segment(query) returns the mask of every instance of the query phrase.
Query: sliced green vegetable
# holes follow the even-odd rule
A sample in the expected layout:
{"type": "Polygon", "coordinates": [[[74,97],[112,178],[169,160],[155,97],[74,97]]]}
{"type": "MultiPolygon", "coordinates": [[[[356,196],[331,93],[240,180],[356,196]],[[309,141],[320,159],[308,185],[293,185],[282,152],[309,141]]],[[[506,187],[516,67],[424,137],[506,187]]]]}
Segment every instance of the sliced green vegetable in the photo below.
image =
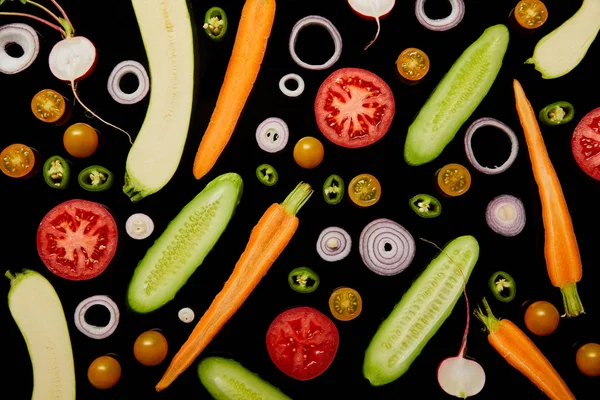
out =
{"type": "Polygon", "coordinates": [[[83,189],[93,192],[99,192],[108,190],[113,185],[113,174],[107,169],[98,165],[93,165],[82,170],[78,176],[78,182],[83,189]]]}
{"type": "Polygon", "coordinates": [[[559,125],[564,124],[569,122],[573,119],[574,115],[574,108],[572,104],[568,102],[564,101],[560,101],[551,104],[545,107],[541,110],[539,114],[539,118],[541,122],[547,125],[559,125]]]}
{"type": "Polygon", "coordinates": [[[508,303],[514,299],[516,295],[516,283],[512,276],[507,273],[503,271],[498,271],[492,274],[488,282],[489,287],[493,294],[496,299],[502,302],[508,303]]]}
{"type": "Polygon", "coordinates": [[[51,187],[57,189],[66,189],[70,179],[70,165],[63,157],[56,155],[51,157],[44,163],[43,170],[43,176],[46,183],[51,187]]]}
{"type": "Polygon", "coordinates": [[[256,175],[260,182],[268,186],[272,186],[276,184],[278,180],[278,174],[274,167],[268,164],[261,164],[256,170],[256,175]]]}
{"type": "Polygon", "coordinates": [[[227,17],[223,9],[218,7],[212,7],[206,12],[203,27],[208,37],[214,41],[218,41],[222,40],[226,33],[228,24],[227,17]]]}
{"type": "Polygon", "coordinates": [[[340,176],[332,174],[326,180],[323,185],[323,194],[325,202],[328,204],[334,205],[337,204],[343,199],[345,190],[345,186],[344,182],[340,176]]]}
{"type": "Polygon", "coordinates": [[[450,242],[428,266],[411,286],[381,325],[367,348],[363,366],[363,374],[373,386],[380,386],[390,383],[404,374],[431,338],[451,313],[463,291],[464,281],[468,279],[478,259],[479,253],[479,244],[473,236],[461,236],[450,242]]]}
{"type": "Polygon", "coordinates": [[[288,278],[288,282],[291,288],[295,291],[301,293],[309,293],[313,292],[318,288],[320,281],[319,275],[311,269],[307,267],[299,267],[294,269],[289,273],[288,278]]]}
{"type": "Polygon", "coordinates": [[[292,400],[277,388],[261,378],[256,374],[250,371],[234,360],[218,357],[208,357],[199,362],[197,371],[201,382],[215,400],[239,400],[244,399],[261,400],[292,400]]]}
{"type": "Polygon", "coordinates": [[[424,218],[433,218],[439,216],[442,210],[441,203],[434,197],[430,195],[426,194],[420,194],[411,198],[409,202],[410,206],[417,215],[424,218]]]}

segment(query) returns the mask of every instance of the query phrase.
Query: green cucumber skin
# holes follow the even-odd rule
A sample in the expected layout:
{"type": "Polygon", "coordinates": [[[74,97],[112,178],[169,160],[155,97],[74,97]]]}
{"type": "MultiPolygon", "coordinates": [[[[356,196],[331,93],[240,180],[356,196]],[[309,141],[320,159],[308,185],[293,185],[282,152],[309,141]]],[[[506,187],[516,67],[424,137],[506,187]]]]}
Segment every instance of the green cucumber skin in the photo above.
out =
{"type": "Polygon", "coordinates": [[[412,123],[409,127],[404,149],[404,159],[408,165],[417,166],[430,162],[437,158],[454,137],[462,125],[466,122],[488,93],[500,70],[509,43],[509,32],[505,25],[499,24],[487,28],[480,37],[463,52],[437,86],[412,123]],[[474,58],[476,63],[477,71],[473,71],[474,58]],[[437,119],[437,125],[432,125],[437,119]]]}
{"type": "Polygon", "coordinates": [[[233,360],[219,357],[209,357],[204,359],[199,363],[197,371],[202,384],[216,400],[236,400],[240,399],[263,400],[292,400],[277,388],[261,378],[256,374],[243,367],[241,364],[233,360]]]}
{"type": "MultiPolygon", "coordinates": [[[[453,264],[448,255],[461,264],[465,263],[463,271],[467,281],[479,257],[479,244],[473,236],[461,236],[450,242],[438,256],[430,262],[428,266],[411,286],[381,325],[372,339],[366,351],[363,367],[363,376],[369,380],[372,386],[381,386],[392,382],[404,374],[425,346],[452,312],[463,291],[462,278],[459,272],[454,271],[455,278],[460,284],[455,284],[446,300],[441,300],[444,304],[437,304],[441,309],[427,325],[421,329],[422,334],[420,339],[402,358],[397,360],[395,365],[390,366],[390,359],[394,357],[399,358],[396,354],[403,339],[407,339],[407,334],[398,335],[395,325],[405,317],[411,318],[410,313],[415,313],[408,308],[413,300],[418,299],[421,291],[429,287],[433,278],[444,270],[444,266],[453,264]],[[390,338],[396,334],[392,344],[387,343],[390,338]]],[[[442,282],[437,284],[438,292],[447,283],[450,277],[445,277],[442,282]]],[[[417,329],[416,325],[422,322],[412,320],[408,326],[410,330],[417,329]]],[[[429,293],[428,300],[434,298],[429,293]]]]}
{"type": "Polygon", "coordinates": [[[243,182],[241,176],[235,173],[226,173],[214,179],[180,211],[178,215],[170,222],[160,237],[156,240],[136,267],[128,288],[127,302],[130,309],[138,313],[149,313],[161,307],[173,299],[180,288],[184,286],[188,279],[201,264],[206,256],[212,249],[226,228],[236,209],[241,199],[243,188],[243,182]],[[172,258],[182,257],[185,261],[174,274],[165,270],[155,291],[148,296],[145,289],[145,281],[156,269],[158,263],[165,251],[176,244],[181,229],[193,227],[189,218],[212,218],[207,227],[203,232],[188,233],[190,240],[186,249],[186,258],[179,253],[170,256],[167,268],[173,268],[172,258]],[[211,203],[215,200],[219,202],[204,213],[200,213],[201,207],[211,203]]]}

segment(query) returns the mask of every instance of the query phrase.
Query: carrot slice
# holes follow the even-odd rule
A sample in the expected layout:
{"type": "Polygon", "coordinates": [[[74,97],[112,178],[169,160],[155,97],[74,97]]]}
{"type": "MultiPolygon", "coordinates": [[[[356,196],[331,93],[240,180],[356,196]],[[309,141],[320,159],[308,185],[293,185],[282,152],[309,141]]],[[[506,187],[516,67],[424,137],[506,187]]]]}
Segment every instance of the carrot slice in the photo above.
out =
{"type": "Polygon", "coordinates": [[[200,179],[210,171],[227,145],[234,131],[260,70],[274,21],[276,4],[274,0],[247,0],[243,8],[232,53],[212,117],[200,143],[193,165],[193,173],[196,179],[200,179]]]}
{"type": "Polygon", "coordinates": [[[300,209],[312,195],[313,191],[309,184],[300,183],[281,204],[274,204],[270,206],[253,229],[248,244],[221,292],[217,295],[208,309],[199,321],[187,340],[182,346],[171,362],[167,370],[155,388],[159,392],[168,387],[181,373],[185,371],[241,306],[273,264],[292,238],[298,226],[299,221],[296,215],[300,209]]]}
{"type": "Polygon", "coordinates": [[[566,317],[574,317],[585,312],[578,294],[576,283],[580,281],[582,276],[582,265],[578,245],[568,207],[557,175],[551,162],[538,124],[536,115],[519,82],[514,80],[514,88],[517,110],[526,140],[535,180],[538,186],[542,207],[542,215],[545,231],[545,255],[547,270],[552,284],[561,290],[566,317]]]}

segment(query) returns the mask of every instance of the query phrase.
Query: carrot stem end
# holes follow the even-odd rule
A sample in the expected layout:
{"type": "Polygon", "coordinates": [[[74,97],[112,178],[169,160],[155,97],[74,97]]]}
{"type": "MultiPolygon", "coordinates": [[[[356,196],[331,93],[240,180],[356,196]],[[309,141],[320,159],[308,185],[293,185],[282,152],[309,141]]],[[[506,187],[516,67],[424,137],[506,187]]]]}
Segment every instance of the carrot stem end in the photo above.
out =
{"type": "Polygon", "coordinates": [[[576,283],[572,282],[565,285],[560,289],[562,294],[565,313],[563,316],[570,318],[575,317],[579,315],[584,313],[584,309],[580,298],[578,294],[576,283]]]}
{"type": "Polygon", "coordinates": [[[295,216],[312,195],[313,194],[313,190],[309,184],[307,183],[300,182],[296,187],[286,198],[281,205],[285,208],[286,212],[295,216]]]}
{"type": "Polygon", "coordinates": [[[489,332],[496,330],[500,321],[500,320],[496,318],[493,314],[491,309],[487,301],[484,296],[483,301],[484,310],[481,309],[481,307],[477,307],[474,311],[474,315],[483,323],[489,332]]]}

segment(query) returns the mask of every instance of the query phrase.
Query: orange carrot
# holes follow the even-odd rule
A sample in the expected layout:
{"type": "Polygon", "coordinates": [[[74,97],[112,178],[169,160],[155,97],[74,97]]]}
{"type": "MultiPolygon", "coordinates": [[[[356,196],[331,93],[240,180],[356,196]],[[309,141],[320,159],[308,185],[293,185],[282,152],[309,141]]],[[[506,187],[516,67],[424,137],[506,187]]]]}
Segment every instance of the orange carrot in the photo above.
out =
{"type": "Polygon", "coordinates": [[[252,292],[293,237],[299,222],[296,214],[314,192],[308,183],[300,183],[281,204],[274,204],[269,207],[252,231],[248,244],[221,292],[217,295],[188,338],[174,357],[164,375],[156,386],[156,390],[160,391],[168,387],[181,373],[185,371],[240,307],[252,292]]]}
{"type": "Polygon", "coordinates": [[[225,148],[229,141],[259,73],[275,17],[276,0],[247,0],[242,11],[232,53],[213,114],[199,146],[193,165],[193,173],[196,179],[200,179],[210,171],[225,148]]]}
{"type": "Polygon", "coordinates": [[[585,312],[578,294],[576,283],[580,281],[582,276],[582,265],[578,246],[572,222],[560,182],[548,155],[537,120],[536,115],[519,82],[514,79],[514,89],[516,101],[516,106],[525,136],[535,179],[537,183],[542,205],[542,215],[545,233],[545,255],[547,270],[552,284],[561,290],[566,317],[574,317],[585,312]]]}
{"type": "Polygon", "coordinates": [[[576,399],[564,381],[548,360],[539,349],[522,330],[509,320],[495,318],[485,298],[483,302],[487,315],[479,308],[473,312],[477,318],[484,323],[489,332],[488,341],[497,352],[514,368],[523,374],[552,400],[563,400],[576,399]]]}

